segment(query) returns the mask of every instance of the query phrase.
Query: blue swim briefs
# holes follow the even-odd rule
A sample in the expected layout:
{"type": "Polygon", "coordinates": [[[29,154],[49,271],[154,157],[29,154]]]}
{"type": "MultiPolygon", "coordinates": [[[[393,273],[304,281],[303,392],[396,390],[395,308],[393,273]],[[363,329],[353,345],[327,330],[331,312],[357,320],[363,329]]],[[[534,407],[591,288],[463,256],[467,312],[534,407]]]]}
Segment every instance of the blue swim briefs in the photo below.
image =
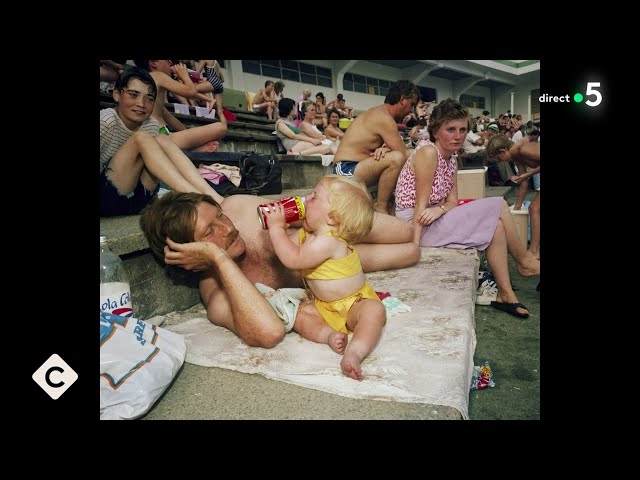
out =
{"type": "Polygon", "coordinates": [[[350,161],[341,161],[334,164],[333,169],[333,173],[339,175],[353,178],[352,177],[358,162],[350,161]]]}

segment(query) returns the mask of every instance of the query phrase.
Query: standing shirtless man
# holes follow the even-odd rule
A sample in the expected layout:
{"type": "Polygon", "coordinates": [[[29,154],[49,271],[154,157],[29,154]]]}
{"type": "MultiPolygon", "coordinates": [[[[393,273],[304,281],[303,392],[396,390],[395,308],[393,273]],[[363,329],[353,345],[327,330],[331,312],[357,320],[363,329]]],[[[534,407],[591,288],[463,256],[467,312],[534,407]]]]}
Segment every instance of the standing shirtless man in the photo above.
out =
{"type": "Polygon", "coordinates": [[[347,130],[333,159],[333,172],[342,175],[359,179],[369,186],[377,184],[378,188],[375,210],[381,213],[389,214],[388,205],[400,172],[407,158],[405,145],[398,131],[397,124],[412,111],[421,96],[418,89],[411,81],[400,80],[391,85],[384,104],[372,108],[357,117],[347,130]]]}

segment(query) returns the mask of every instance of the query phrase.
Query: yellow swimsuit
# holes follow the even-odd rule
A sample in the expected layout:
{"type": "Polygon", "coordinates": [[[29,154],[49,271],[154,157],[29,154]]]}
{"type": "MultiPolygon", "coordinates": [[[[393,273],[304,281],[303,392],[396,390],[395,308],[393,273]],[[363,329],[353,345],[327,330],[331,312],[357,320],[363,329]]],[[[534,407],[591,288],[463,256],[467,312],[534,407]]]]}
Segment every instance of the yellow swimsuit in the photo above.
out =
{"type": "MultiPolygon", "coordinates": [[[[380,301],[372,286],[365,282],[362,288],[351,295],[334,301],[323,301],[316,298],[314,304],[327,324],[337,331],[348,333],[346,326],[349,311],[355,302],[365,298],[380,301]]],[[[338,259],[328,259],[315,268],[300,270],[303,278],[332,280],[352,277],[362,271],[359,254],[351,245],[347,244],[351,253],[345,257],[338,259]]],[[[302,245],[306,237],[306,233],[302,227],[298,233],[298,244],[302,245]]]]}

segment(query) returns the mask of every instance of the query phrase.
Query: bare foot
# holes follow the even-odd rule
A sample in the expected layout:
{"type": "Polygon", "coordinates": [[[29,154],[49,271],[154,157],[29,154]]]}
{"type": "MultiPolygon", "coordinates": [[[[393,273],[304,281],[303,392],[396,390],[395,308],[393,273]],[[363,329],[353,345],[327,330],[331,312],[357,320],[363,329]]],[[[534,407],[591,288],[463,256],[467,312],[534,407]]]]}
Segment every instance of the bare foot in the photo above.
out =
{"type": "Polygon", "coordinates": [[[518,271],[521,276],[526,277],[540,275],[540,260],[535,258],[535,256],[529,251],[527,251],[521,263],[517,264],[518,271]]]}
{"type": "MultiPolygon", "coordinates": [[[[513,304],[516,303],[520,303],[516,296],[515,295],[511,296],[508,295],[503,297],[499,294],[496,297],[496,302],[499,303],[509,303],[513,304]]],[[[517,312],[521,315],[529,315],[529,311],[526,308],[518,307],[514,310],[517,312]]]]}
{"type": "Polygon", "coordinates": [[[332,350],[337,353],[342,355],[344,353],[346,346],[348,342],[348,336],[343,332],[334,331],[329,335],[328,339],[328,343],[332,350]]]}
{"type": "Polygon", "coordinates": [[[540,259],[540,253],[538,249],[538,251],[528,250],[533,256],[533,257],[539,261],[540,259]]]}
{"type": "Polygon", "coordinates": [[[216,140],[213,140],[208,142],[201,146],[193,150],[193,151],[200,152],[205,152],[209,153],[213,152],[219,148],[220,144],[220,142],[216,140]]]}
{"type": "Polygon", "coordinates": [[[342,371],[345,375],[362,382],[363,378],[362,371],[360,367],[360,360],[356,354],[347,352],[344,356],[341,362],[341,367],[342,371]]]}

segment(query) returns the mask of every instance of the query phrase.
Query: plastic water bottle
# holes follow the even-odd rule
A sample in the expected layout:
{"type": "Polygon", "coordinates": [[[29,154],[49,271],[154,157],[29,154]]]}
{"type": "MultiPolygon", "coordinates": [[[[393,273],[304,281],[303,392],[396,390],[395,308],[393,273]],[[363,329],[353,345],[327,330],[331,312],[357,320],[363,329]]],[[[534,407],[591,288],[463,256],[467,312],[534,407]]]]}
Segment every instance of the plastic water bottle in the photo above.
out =
{"type": "Polygon", "coordinates": [[[106,236],[100,236],[100,310],[105,312],[127,317],[132,316],[133,312],[132,305],[130,283],[123,263],[119,256],[114,254],[108,246],[106,236]]]}

